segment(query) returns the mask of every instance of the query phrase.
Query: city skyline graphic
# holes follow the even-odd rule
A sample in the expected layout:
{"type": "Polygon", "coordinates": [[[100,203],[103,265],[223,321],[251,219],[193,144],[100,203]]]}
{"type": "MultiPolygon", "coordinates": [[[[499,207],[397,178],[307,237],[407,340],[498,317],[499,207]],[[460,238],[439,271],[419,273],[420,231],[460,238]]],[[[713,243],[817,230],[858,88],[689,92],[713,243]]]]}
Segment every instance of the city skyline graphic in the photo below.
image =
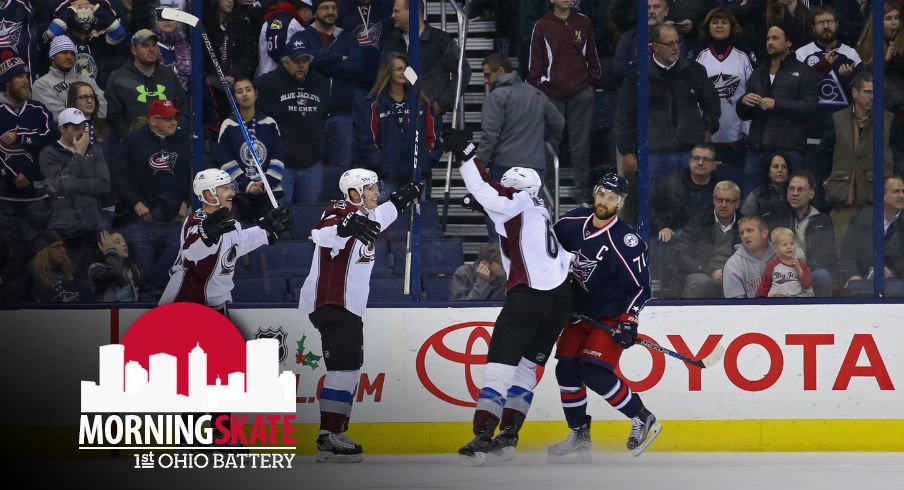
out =
{"type": "Polygon", "coordinates": [[[227,374],[225,384],[218,374],[214,384],[208,383],[208,353],[204,348],[205,341],[198,341],[188,352],[188,395],[177,392],[178,358],[170,353],[161,352],[148,355],[146,369],[136,359],[126,361],[126,346],[122,344],[108,344],[99,347],[99,373],[98,382],[82,380],[81,385],[81,413],[118,412],[144,413],[233,412],[295,413],[296,407],[296,383],[294,374],[290,371],[279,372],[279,341],[273,337],[245,341],[245,371],[232,371],[227,374]]]}

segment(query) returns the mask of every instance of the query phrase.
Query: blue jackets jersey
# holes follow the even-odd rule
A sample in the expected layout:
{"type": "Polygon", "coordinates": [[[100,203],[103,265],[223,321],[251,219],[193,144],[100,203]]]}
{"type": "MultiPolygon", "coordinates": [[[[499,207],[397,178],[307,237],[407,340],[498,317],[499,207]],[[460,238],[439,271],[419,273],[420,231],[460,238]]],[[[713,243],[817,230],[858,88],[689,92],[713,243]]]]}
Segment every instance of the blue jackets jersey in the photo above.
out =
{"type": "MultiPolygon", "coordinates": [[[[381,178],[401,185],[411,181],[413,169],[411,147],[406,132],[410,131],[410,112],[408,108],[407,99],[400,103],[387,94],[379,94],[370,106],[370,135],[373,151],[369,164],[372,168],[376,169],[381,178]]],[[[441,157],[442,149],[439,143],[439,133],[442,121],[438,119],[422,99],[418,117],[419,144],[418,151],[418,163],[423,172],[432,168],[441,157]]]]}
{"type": "Polygon", "coordinates": [[[362,52],[352,34],[336,26],[332,36],[332,42],[329,46],[325,46],[321,35],[315,28],[310,28],[295,34],[289,42],[301,39],[308,48],[312,50],[313,57],[312,68],[330,79],[330,102],[327,106],[328,116],[339,114],[350,114],[354,112],[355,105],[353,90],[355,83],[361,75],[362,63],[362,52]],[[343,61],[342,56],[348,56],[343,61]]]}
{"type": "Polygon", "coordinates": [[[29,68],[32,81],[40,75],[37,62],[37,52],[38,40],[35,35],[35,26],[31,2],[27,0],[0,0],[0,56],[5,60],[9,56],[20,57],[29,68]]]}
{"type": "MultiPolygon", "coordinates": [[[[0,144],[0,175],[3,179],[0,183],[0,198],[11,200],[33,200],[44,196],[43,192],[38,193],[33,185],[26,188],[15,187],[14,179],[20,172],[32,183],[44,180],[38,163],[38,153],[45,146],[56,140],[60,136],[52,115],[42,103],[29,99],[17,107],[4,102],[0,104],[0,135],[14,129],[18,135],[16,143],[11,145],[0,144]]],[[[8,101],[3,97],[3,101],[8,101]]]]}
{"type": "Polygon", "coordinates": [[[573,284],[573,310],[593,318],[616,317],[624,313],[638,314],[651,296],[647,251],[647,245],[628,224],[616,217],[605,228],[597,229],[591,223],[593,211],[590,207],[578,207],[565,214],[554,226],[554,232],[564,249],[576,255],[572,264],[573,284]]]}
{"type": "Polygon", "coordinates": [[[362,51],[362,72],[357,83],[358,87],[366,91],[370,90],[374,83],[381,59],[383,42],[386,37],[395,27],[391,17],[394,0],[371,0],[368,5],[361,5],[355,0],[339,0],[339,14],[337,20],[337,25],[353,35],[362,51]]]}
{"type": "MultiPolygon", "coordinates": [[[[246,192],[251,181],[260,182],[261,178],[248,145],[234,116],[230,116],[222,123],[217,144],[214,150],[214,161],[235,181],[239,192],[246,192]]],[[[279,129],[276,122],[270,117],[256,114],[252,120],[245,123],[248,133],[254,144],[255,152],[260,160],[261,166],[267,177],[269,185],[274,192],[282,191],[280,184],[284,172],[279,129]]]]}

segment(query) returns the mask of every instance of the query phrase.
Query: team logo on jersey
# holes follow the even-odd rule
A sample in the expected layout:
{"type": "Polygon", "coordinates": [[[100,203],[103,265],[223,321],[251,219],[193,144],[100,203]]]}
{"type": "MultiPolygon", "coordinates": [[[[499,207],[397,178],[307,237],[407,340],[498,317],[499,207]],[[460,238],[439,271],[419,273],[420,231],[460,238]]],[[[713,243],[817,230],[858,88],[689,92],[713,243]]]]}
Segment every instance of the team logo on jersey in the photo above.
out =
{"type": "Polygon", "coordinates": [[[178,158],[178,154],[174,152],[164,151],[153,153],[149,159],[149,165],[153,171],[153,175],[159,172],[167,172],[172,174],[173,170],[178,158]]]}
{"type": "Polygon", "coordinates": [[[583,42],[582,37],[582,33],[581,31],[575,30],[574,33],[574,42],[578,43],[582,43],[583,42]]]}
{"type": "Polygon", "coordinates": [[[636,235],[629,233],[624,236],[623,240],[624,244],[628,246],[633,248],[639,244],[639,239],[636,235]]]}
{"type": "Polygon", "coordinates": [[[572,263],[572,273],[585,291],[588,290],[587,283],[598,264],[597,260],[592,260],[583,255],[583,253],[579,251],[576,255],[572,263]]]}
{"type": "Polygon", "coordinates": [[[275,19],[269,24],[269,29],[274,30],[278,30],[282,28],[283,24],[281,20],[279,19],[275,19]]]}
{"type": "Polygon", "coordinates": [[[266,327],[268,328],[259,327],[257,331],[254,335],[255,339],[271,338],[276,339],[279,343],[279,362],[282,363],[286,360],[288,354],[287,343],[287,333],[281,326],[276,328],[266,327]]]}
{"type": "Polygon", "coordinates": [[[237,254],[236,246],[232,245],[226,253],[222,254],[220,261],[220,265],[222,270],[221,275],[228,275],[234,272],[237,259],[238,255],[237,254]]]}
{"type": "Polygon", "coordinates": [[[363,264],[370,263],[374,261],[375,255],[375,246],[372,242],[368,245],[362,244],[359,248],[359,255],[356,263],[363,264]]]}
{"type": "Polygon", "coordinates": [[[84,52],[79,52],[76,57],[74,69],[79,76],[87,76],[93,79],[96,79],[97,73],[97,67],[95,59],[90,53],[84,52]]]}
{"type": "Polygon", "coordinates": [[[364,23],[354,28],[353,33],[355,36],[359,46],[368,46],[379,47],[379,42],[381,38],[383,30],[382,22],[369,25],[365,32],[364,23]]]}
{"type": "Polygon", "coordinates": [[[710,77],[710,78],[717,90],[719,97],[723,99],[729,100],[733,98],[739,87],[741,81],[741,77],[737,75],[722,73],[710,77]]]}
{"type": "MultiPolygon", "coordinates": [[[[247,142],[243,142],[239,151],[241,160],[245,165],[245,173],[248,178],[253,179],[258,179],[258,173],[254,163],[254,157],[251,152],[251,148],[248,146],[247,142]]],[[[253,141],[253,149],[262,164],[267,160],[267,150],[264,144],[255,138],[253,141]]]]}
{"type": "Polygon", "coordinates": [[[17,53],[17,49],[22,27],[22,23],[3,20],[0,23],[0,48],[10,48],[17,53]]]}

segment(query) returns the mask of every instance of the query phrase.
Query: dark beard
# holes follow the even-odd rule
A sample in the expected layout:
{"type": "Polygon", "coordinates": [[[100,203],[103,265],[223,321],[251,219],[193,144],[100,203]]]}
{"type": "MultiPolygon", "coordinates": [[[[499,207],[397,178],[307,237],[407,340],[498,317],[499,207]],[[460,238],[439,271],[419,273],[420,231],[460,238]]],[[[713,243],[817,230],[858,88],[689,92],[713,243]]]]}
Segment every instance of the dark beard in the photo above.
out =
{"type": "Polygon", "coordinates": [[[594,216],[598,219],[604,221],[609,219],[614,216],[617,212],[617,209],[612,211],[605,211],[601,214],[595,207],[594,214],[594,216]]]}

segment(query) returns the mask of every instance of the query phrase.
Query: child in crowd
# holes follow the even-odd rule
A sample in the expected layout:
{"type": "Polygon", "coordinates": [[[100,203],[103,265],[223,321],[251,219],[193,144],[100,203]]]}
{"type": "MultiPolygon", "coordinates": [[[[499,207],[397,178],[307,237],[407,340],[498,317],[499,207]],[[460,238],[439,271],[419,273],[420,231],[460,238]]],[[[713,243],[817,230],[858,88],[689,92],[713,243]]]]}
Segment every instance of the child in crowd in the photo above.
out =
{"type": "Polygon", "coordinates": [[[813,297],[812,280],[809,268],[804,260],[797,258],[794,233],[789,228],[777,227],[771,233],[772,246],[778,256],[767,264],[757,295],[759,297],[813,297]]]}

